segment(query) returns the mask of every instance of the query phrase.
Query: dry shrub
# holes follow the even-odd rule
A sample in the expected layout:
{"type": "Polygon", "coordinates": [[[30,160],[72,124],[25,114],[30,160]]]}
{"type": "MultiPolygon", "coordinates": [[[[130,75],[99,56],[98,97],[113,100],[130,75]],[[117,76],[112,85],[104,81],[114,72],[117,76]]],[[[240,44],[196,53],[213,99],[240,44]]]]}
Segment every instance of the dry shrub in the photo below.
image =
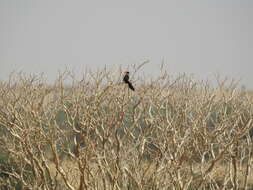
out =
{"type": "MultiPolygon", "coordinates": [[[[0,183],[2,189],[61,189],[160,189],[243,189],[252,188],[252,175],[251,171],[252,159],[252,94],[221,82],[216,88],[211,86],[207,83],[197,82],[191,77],[184,75],[173,78],[163,70],[158,78],[138,84],[135,92],[131,92],[121,81],[121,71],[115,72],[103,70],[96,73],[85,73],[82,80],[76,80],[72,74],[68,72],[61,73],[57,81],[52,85],[47,85],[41,76],[13,75],[9,82],[1,82],[0,93],[0,183]],[[71,77],[71,83],[63,83],[71,77]]],[[[136,66],[134,73],[141,68],[136,66]]]]}

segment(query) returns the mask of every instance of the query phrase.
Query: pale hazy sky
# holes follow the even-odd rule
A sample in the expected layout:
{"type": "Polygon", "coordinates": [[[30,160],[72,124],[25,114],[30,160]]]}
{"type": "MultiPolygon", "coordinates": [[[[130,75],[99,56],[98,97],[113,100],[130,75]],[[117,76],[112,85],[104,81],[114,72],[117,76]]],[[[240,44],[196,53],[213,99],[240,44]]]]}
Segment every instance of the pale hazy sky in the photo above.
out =
{"type": "Polygon", "coordinates": [[[86,67],[94,68],[121,64],[123,68],[134,63],[140,63],[148,58],[150,62],[146,67],[146,72],[151,73],[158,70],[158,65],[164,60],[170,73],[194,73],[198,76],[205,78],[215,73],[237,78],[242,78],[242,83],[253,89],[253,0],[129,0],[33,0],[0,0],[0,79],[7,79],[11,71],[22,71],[30,73],[39,73],[44,72],[48,79],[54,80],[59,70],[63,70],[66,66],[78,72],[86,67]]]}

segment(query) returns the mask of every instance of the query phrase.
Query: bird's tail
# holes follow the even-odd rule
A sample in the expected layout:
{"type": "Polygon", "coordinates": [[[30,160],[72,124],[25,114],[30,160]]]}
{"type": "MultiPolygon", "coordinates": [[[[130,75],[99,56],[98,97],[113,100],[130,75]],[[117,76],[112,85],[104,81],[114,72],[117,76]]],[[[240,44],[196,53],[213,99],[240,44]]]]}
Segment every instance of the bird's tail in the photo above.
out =
{"type": "Polygon", "coordinates": [[[128,82],[128,86],[131,90],[135,91],[135,90],[131,82],[128,82]]]}

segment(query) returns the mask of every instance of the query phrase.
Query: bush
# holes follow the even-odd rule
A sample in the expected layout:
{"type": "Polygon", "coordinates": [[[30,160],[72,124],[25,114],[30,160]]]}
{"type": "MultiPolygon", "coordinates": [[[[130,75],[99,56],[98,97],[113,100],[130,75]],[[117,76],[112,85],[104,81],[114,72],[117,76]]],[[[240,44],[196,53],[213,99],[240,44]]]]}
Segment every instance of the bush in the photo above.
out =
{"type": "Polygon", "coordinates": [[[37,189],[144,189],[198,189],[245,188],[250,186],[253,176],[250,170],[250,164],[252,153],[252,102],[250,93],[228,86],[211,87],[207,84],[199,83],[191,78],[184,75],[173,79],[165,72],[155,80],[136,85],[136,92],[131,92],[121,81],[121,75],[115,77],[111,71],[101,71],[97,73],[88,73],[86,78],[80,81],[73,79],[72,85],[64,85],[64,78],[70,76],[64,73],[60,76],[56,83],[50,86],[44,83],[42,78],[21,76],[7,84],[3,83],[0,89],[0,122],[1,126],[0,144],[2,149],[0,157],[0,183],[4,188],[37,189]]]}

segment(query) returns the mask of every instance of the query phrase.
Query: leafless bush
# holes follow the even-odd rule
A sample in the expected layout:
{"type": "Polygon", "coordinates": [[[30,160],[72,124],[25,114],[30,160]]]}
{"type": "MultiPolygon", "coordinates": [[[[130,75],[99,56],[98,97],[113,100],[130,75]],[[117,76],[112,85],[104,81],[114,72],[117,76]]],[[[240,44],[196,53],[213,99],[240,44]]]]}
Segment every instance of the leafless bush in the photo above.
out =
{"type": "MultiPolygon", "coordinates": [[[[0,181],[2,189],[64,189],[156,189],[242,189],[253,188],[251,168],[252,162],[252,98],[250,94],[243,92],[231,85],[221,82],[217,88],[211,87],[206,83],[197,82],[190,77],[183,75],[173,78],[162,70],[160,77],[136,86],[137,92],[130,92],[126,86],[121,82],[121,71],[117,72],[103,70],[96,73],[85,73],[82,80],[76,80],[72,74],[68,72],[61,73],[55,84],[50,86],[46,84],[41,76],[35,76],[13,75],[10,81],[1,83],[0,92],[0,181]],[[71,84],[63,84],[67,78],[71,78],[71,84]]],[[[136,72],[141,67],[135,67],[136,72]]]]}

